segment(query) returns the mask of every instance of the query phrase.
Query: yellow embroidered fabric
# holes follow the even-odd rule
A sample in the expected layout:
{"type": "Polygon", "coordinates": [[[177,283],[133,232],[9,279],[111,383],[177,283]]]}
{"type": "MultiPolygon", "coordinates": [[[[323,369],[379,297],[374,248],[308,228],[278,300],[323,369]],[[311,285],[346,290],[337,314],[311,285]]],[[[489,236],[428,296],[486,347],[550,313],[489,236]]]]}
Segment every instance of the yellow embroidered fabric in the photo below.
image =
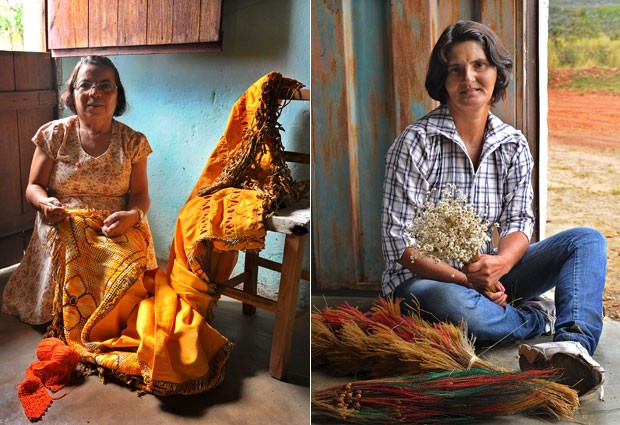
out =
{"type": "Polygon", "coordinates": [[[197,213],[200,218],[198,222],[198,239],[193,242],[210,241],[218,251],[233,251],[264,248],[265,229],[263,223],[265,218],[272,214],[282,202],[297,200],[307,188],[307,183],[294,181],[283,155],[283,147],[280,135],[281,126],[277,121],[286,102],[282,103],[280,99],[289,99],[304,85],[273,71],[255,82],[237,101],[231,111],[224,135],[220,139],[197,182],[187,203],[179,215],[179,219],[193,221],[197,213]]]}
{"type": "Polygon", "coordinates": [[[205,293],[205,281],[185,275],[180,281],[177,274],[170,279],[161,269],[145,272],[147,236],[134,227],[124,236],[109,239],[101,234],[101,226],[108,212],[92,210],[71,210],[69,218],[58,225],[57,235],[52,252],[59,283],[56,295],[57,310],[62,312],[61,337],[80,354],[80,361],[94,365],[140,389],[160,395],[197,393],[214,388],[222,381],[224,368],[232,343],[205,322],[205,316],[212,297],[205,293]]]}
{"type": "Polygon", "coordinates": [[[143,229],[131,228],[125,236],[110,239],[102,235],[101,228],[108,211],[77,209],[50,234],[50,243],[57,285],[55,301],[55,317],[49,336],[59,336],[79,352],[81,362],[93,365],[103,374],[110,374],[139,389],[160,395],[197,393],[214,388],[222,381],[226,362],[233,343],[210,326],[213,306],[219,295],[216,283],[228,279],[236,263],[238,250],[261,249],[264,245],[265,230],[262,222],[283,201],[300,197],[305,186],[294,183],[284,160],[277,119],[283,106],[278,99],[291,97],[302,85],[277,73],[270,73],[253,84],[234,105],[225,131],[179,215],[166,272],[160,269],[145,271],[148,234],[143,229]]]}

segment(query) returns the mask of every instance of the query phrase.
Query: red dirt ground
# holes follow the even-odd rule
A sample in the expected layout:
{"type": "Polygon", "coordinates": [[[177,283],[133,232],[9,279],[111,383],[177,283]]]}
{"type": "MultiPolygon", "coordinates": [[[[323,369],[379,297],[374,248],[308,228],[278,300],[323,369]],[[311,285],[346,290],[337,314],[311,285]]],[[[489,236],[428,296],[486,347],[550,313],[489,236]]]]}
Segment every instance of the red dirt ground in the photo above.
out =
{"type": "Polygon", "coordinates": [[[603,151],[620,149],[620,95],[601,93],[583,93],[562,89],[556,89],[548,91],[549,99],[549,110],[548,121],[550,141],[576,146],[598,149],[603,151]]]}
{"type": "Polygon", "coordinates": [[[556,232],[561,225],[573,227],[596,221],[596,227],[606,236],[608,243],[608,262],[606,287],[603,301],[607,317],[620,321],[620,227],[617,222],[620,202],[620,172],[620,95],[601,92],[581,92],[554,88],[554,81],[550,78],[548,123],[549,131],[549,158],[548,235],[556,232]]]}

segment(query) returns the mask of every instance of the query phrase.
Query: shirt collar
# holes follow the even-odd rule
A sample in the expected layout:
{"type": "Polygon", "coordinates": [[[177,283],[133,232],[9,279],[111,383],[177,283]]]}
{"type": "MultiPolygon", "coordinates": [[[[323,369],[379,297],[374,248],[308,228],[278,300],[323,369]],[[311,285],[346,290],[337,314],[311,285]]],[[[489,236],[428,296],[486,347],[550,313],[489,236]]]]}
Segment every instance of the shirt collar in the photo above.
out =
{"type": "MultiPolygon", "coordinates": [[[[429,113],[426,128],[426,136],[441,135],[452,141],[464,146],[464,145],[456,129],[453,118],[448,109],[447,105],[441,105],[429,113]]],[[[506,137],[512,132],[508,131],[511,127],[506,124],[491,112],[488,112],[487,129],[485,137],[485,150],[496,147],[496,146],[508,141],[512,138],[506,137]]]]}

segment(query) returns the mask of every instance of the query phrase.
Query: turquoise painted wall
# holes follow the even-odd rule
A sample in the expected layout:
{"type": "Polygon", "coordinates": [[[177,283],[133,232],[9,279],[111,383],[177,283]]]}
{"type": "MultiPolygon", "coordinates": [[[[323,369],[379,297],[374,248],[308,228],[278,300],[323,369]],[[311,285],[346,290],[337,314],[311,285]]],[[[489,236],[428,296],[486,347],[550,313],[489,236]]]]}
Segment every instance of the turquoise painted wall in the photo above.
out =
{"type": "MultiPolygon", "coordinates": [[[[119,120],[146,135],[154,151],[149,157],[148,172],[152,204],[148,214],[158,259],[167,260],[178,211],[182,207],[212,151],[224,130],[230,109],[241,94],[256,80],[271,71],[277,71],[310,86],[310,8],[308,0],[225,0],[223,4],[223,52],[209,53],[109,56],[119,70],[130,108],[119,120]]],[[[293,102],[284,110],[280,121],[284,127],[283,139],[287,149],[307,152],[309,148],[309,102],[293,102]]],[[[269,295],[276,293],[279,274],[262,269],[259,278],[260,290],[269,295]]],[[[269,234],[262,256],[278,262],[283,239],[279,235],[269,234]]],[[[62,58],[61,63],[62,80],[66,82],[78,58],[62,58]]],[[[300,166],[292,169],[295,179],[309,179],[308,166],[300,166]]],[[[308,282],[302,282],[300,293],[300,304],[309,305],[308,282]]],[[[310,264],[306,257],[305,267],[310,264]]],[[[238,267],[243,263],[242,255],[238,267]]],[[[306,247],[307,258],[310,250],[306,247]]]]}

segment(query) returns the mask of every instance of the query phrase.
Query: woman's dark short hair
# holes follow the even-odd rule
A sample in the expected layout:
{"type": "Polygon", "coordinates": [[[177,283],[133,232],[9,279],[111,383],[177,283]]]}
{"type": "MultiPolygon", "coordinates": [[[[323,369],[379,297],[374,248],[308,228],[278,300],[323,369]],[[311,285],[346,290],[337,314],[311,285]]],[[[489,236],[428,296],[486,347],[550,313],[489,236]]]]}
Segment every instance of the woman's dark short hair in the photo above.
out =
{"type": "Polygon", "coordinates": [[[91,55],[93,56],[88,56],[82,57],[73,70],[71,75],[66,84],[66,88],[61,98],[66,107],[68,107],[73,113],[77,113],[75,102],[75,91],[74,86],[76,82],[78,74],[83,66],[92,65],[109,68],[113,71],[116,79],[115,83],[117,87],[117,104],[113,116],[120,116],[126,111],[127,105],[124,88],[122,84],[118,70],[110,59],[104,56],[91,55]]]}
{"type": "Polygon", "coordinates": [[[473,21],[459,21],[444,30],[431,52],[425,85],[427,91],[431,98],[438,101],[442,104],[447,104],[448,96],[445,86],[448,70],[448,57],[453,46],[458,43],[466,41],[477,41],[483,46],[487,59],[497,70],[497,78],[491,100],[492,106],[504,97],[506,89],[510,81],[510,75],[513,64],[510,55],[495,32],[483,24],[473,21]]]}

